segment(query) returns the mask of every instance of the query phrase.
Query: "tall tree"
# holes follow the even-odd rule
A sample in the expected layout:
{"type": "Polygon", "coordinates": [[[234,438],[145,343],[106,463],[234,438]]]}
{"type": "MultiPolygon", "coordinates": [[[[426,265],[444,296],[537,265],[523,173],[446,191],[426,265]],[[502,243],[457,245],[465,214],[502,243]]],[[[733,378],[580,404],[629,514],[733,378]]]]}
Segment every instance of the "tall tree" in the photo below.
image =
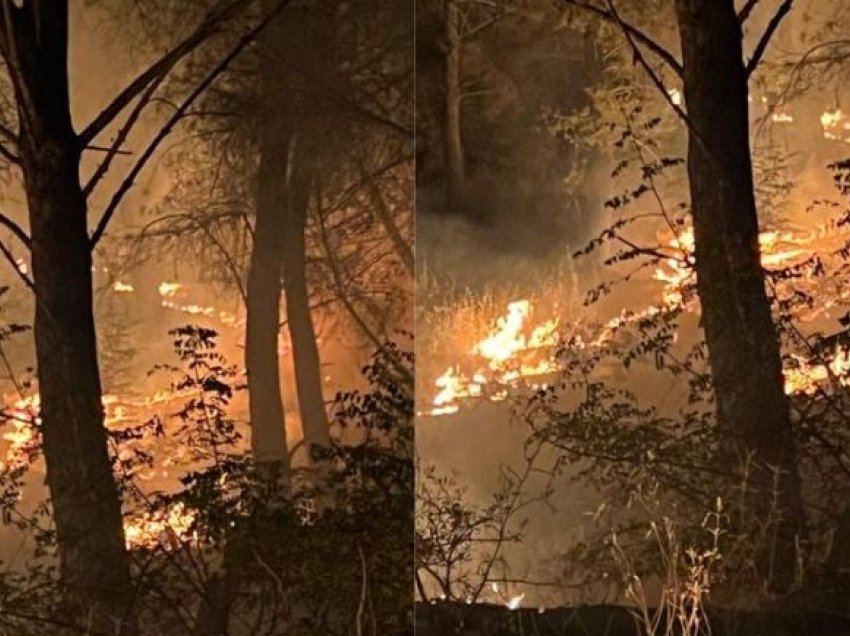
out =
{"type": "Polygon", "coordinates": [[[687,163],[695,244],[695,270],[714,390],[723,462],[743,461],[752,454],[751,486],[757,491],[755,515],[770,515],[771,495],[776,486],[781,516],[776,544],[766,547],[760,567],[775,589],[786,589],[793,581],[797,560],[796,541],[803,531],[803,508],[789,400],[784,391],[779,340],[772,317],[759,243],[759,228],[749,134],[748,81],[761,60],[773,35],[794,1],[783,0],[756,45],[749,59],[745,59],[742,26],[756,3],[747,2],[739,15],[732,0],[675,0],[674,4],[682,54],[682,62],[645,32],[623,18],[613,0],[598,3],[582,0],[565,0],[569,4],[613,26],[627,42],[634,60],[646,73],[687,127],[688,144],[687,163]],[[679,78],[683,86],[684,106],[675,103],[657,70],[659,63],[679,78]]]}
{"type": "Polygon", "coordinates": [[[47,474],[57,532],[63,582],[75,604],[122,612],[130,597],[130,561],[125,549],[120,502],[107,450],[92,303],[92,264],[87,225],[87,203],[79,180],[81,144],[71,120],[68,79],[68,3],[60,1],[48,3],[24,2],[21,6],[4,0],[0,14],[0,51],[12,78],[19,125],[17,137],[30,223],[33,283],[36,299],[34,330],[41,402],[40,413],[47,474]]]}
{"type": "Polygon", "coordinates": [[[279,70],[280,50],[287,36],[279,18],[260,41],[261,54],[259,60],[260,106],[254,125],[263,127],[259,136],[259,162],[256,176],[255,199],[255,221],[246,292],[246,366],[250,391],[249,404],[254,459],[269,477],[287,481],[290,465],[281,388],[279,351],[281,285],[286,221],[284,213],[286,197],[285,185],[291,175],[291,159],[296,136],[286,117],[281,114],[281,100],[286,94],[285,76],[279,70]]]}
{"type": "MultiPolygon", "coordinates": [[[[308,169],[306,174],[297,175],[288,191],[286,210],[286,222],[284,252],[284,290],[287,324],[291,339],[298,401],[304,441],[308,449],[313,445],[327,445],[330,438],[329,428],[322,387],[322,372],[317,337],[310,305],[310,292],[307,274],[307,221],[310,208],[310,193],[312,189],[312,175],[308,169]]],[[[299,165],[298,172],[305,169],[299,165]]]]}
{"type": "Polygon", "coordinates": [[[687,162],[695,238],[695,261],[703,321],[722,431],[739,451],[754,452],[756,464],[761,467],[754,477],[764,495],[771,490],[773,478],[765,466],[781,470],[779,500],[785,519],[780,528],[778,585],[790,585],[796,560],[794,536],[802,532],[803,511],[789,402],[784,389],[779,343],[766,291],[759,244],[759,224],[754,194],[753,171],[749,140],[748,97],[748,65],[744,60],[741,25],[732,0],[677,0],[676,5],[683,57],[682,76],[689,125],[687,162]]]}
{"type": "Polygon", "coordinates": [[[456,206],[460,199],[465,178],[465,168],[463,148],[461,118],[462,87],[461,82],[461,56],[462,34],[461,15],[457,0],[445,0],[444,9],[444,45],[445,49],[444,70],[444,159],[446,174],[446,200],[450,207],[456,206]]]}
{"type": "MultiPolygon", "coordinates": [[[[117,153],[165,76],[248,4],[245,0],[219,3],[191,32],[135,78],[82,131],[75,130],[71,116],[68,63],[69,3],[1,0],[0,7],[0,51],[13,91],[18,130],[3,129],[3,157],[21,168],[31,236],[4,214],[0,219],[31,252],[32,279],[11,263],[35,296],[34,334],[40,397],[41,434],[58,545],[61,579],[67,600],[76,617],[93,615],[96,631],[114,630],[115,620],[124,618],[132,599],[130,561],[125,545],[120,502],[107,445],[92,301],[92,253],[136,177],[195,100],[266,25],[267,18],[245,34],[189,94],[151,140],[110,199],[90,237],[88,226],[88,197],[101,182],[117,153]],[[80,182],[81,154],[135,101],[134,106],[88,182],[80,182]]],[[[4,245],[2,255],[12,260],[4,245]]]]}
{"type": "MultiPolygon", "coordinates": [[[[398,96],[396,69],[384,60],[399,54],[398,26],[394,25],[385,33],[363,26],[370,20],[383,20],[384,7],[367,2],[342,8],[333,3],[318,1],[302,5],[298,13],[283,16],[276,28],[276,38],[270,37],[261,64],[262,103],[268,106],[256,123],[260,128],[260,166],[270,166],[258,187],[276,190],[278,199],[257,199],[256,227],[273,227],[283,233],[279,239],[262,238],[256,229],[254,250],[273,240],[279,241],[280,264],[269,260],[264,264],[253,254],[249,280],[260,275],[259,266],[282,270],[282,291],[286,315],[286,326],[291,338],[297,398],[305,445],[327,445],[330,435],[323,392],[321,361],[311,304],[314,295],[311,283],[309,227],[323,190],[339,186],[340,182],[364,180],[354,191],[369,185],[352,156],[358,156],[379,137],[370,129],[404,128],[388,116],[384,108],[387,94],[393,94],[396,105],[407,96],[398,96]],[[271,147],[287,148],[287,153],[277,149],[272,156],[266,152],[271,147]]],[[[262,303],[281,296],[281,288],[272,289],[273,273],[262,275],[265,281],[262,303]]],[[[271,369],[273,352],[265,346],[263,369],[271,369]]],[[[262,379],[261,391],[273,391],[271,381],[262,379]]],[[[248,297],[249,325],[254,304],[249,288],[248,297]]],[[[248,369],[249,376],[265,372],[251,365],[257,354],[248,369]]],[[[267,343],[271,336],[259,334],[255,328],[253,335],[267,343]]],[[[251,385],[251,402],[257,401],[256,386],[251,385]]],[[[269,316],[263,323],[270,330],[274,323],[269,316]]],[[[271,430],[271,415],[267,421],[263,426],[271,430]]],[[[278,430],[282,425],[282,410],[279,417],[278,430]]]]}
{"type": "Polygon", "coordinates": [[[309,109],[316,108],[315,89],[303,75],[314,77],[318,42],[328,45],[327,39],[309,40],[315,18],[312,7],[307,7],[292,16],[282,16],[264,41],[259,63],[259,88],[262,107],[253,123],[257,126],[259,160],[254,239],[248,278],[247,301],[246,362],[249,378],[251,415],[255,457],[262,463],[268,453],[274,462],[282,462],[279,456],[286,449],[285,418],[282,403],[277,342],[280,334],[280,305],[282,294],[285,302],[287,328],[291,336],[299,411],[305,443],[327,443],[329,435],[321,384],[319,356],[310,308],[306,276],[306,244],[305,233],[312,179],[309,152],[315,145],[316,116],[309,109]]]}

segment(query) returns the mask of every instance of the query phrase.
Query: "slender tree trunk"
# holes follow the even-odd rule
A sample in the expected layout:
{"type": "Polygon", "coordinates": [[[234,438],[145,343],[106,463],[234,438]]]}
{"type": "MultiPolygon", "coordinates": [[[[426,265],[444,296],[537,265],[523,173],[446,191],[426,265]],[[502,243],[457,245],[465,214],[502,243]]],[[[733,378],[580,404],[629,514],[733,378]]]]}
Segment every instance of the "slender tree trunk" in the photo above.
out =
{"type": "Polygon", "coordinates": [[[280,311],[284,222],[281,166],[286,164],[286,148],[276,148],[286,142],[277,143],[263,142],[260,154],[260,164],[257,180],[257,197],[254,234],[247,285],[246,348],[246,365],[249,387],[249,406],[252,436],[252,449],[256,463],[283,479],[288,479],[289,462],[279,366],[278,343],[281,318],[280,311]]]}
{"type": "Polygon", "coordinates": [[[67,71],[68,2],[56,0],[48,3],[26,2],[20,10],[7,1],[0,39],[3,56],[13,75],[20,127],[20,150],[32,239],[32,269],[36,300],[34,334],[41,405],[40,412],[44,455],[58,541],[61,578],[73,611],[93,612],[98,629],[114,628],[106,615],[123,617],[131,598],[130,560],[125,547],[120,501],[109,458],[102,403],[92,299],[92,264],[87,227],[87,207],[79,181],[80,145],[71,122],[67,71]]]}
{"type": "Polygon", "coordinates": [[[453,208],[460,204],[465,178],[465,170],[462,139],[461,116],[461,51],[460,18],[457,0],[445,0],[445,49],[444,92],[445,106],[444,155],[446,175],[447,201],[449,208],[453,208]]]}
{"type": "Polygon", "coordinates": [[[761,264],[749,138],[747,82],[742,49],[742,35],[732,0],[676,0],[683,55],[684,89],[690,123],[688,165],[695,235],[695,258],[699,293],[721,431],[736,452],[753,452],[756,465],[763,467],[753,475],[753,482],[762,492],[753,499],[761,503],[759,512],[766,515],[772,476],[765,465],[782,470],[779,501],[784,518],[779,527],[775,555],[770,567],[778,587],[790,585],[795,570],[794,536],[803,532],[803,514],[789,403],[784,390],[779,344],[765,287],[765,277],[761,264]]]}
{"type": "Polygon", "coordinates": [[[322,388],[322,373],[315,331],[310,310],[309,288],[307,279],[306,222],[309,205],[310,179],[302,173],[294,178],[287,193],[287,221],[284,251],[284,287],[287,322],[291,337],[299,408],[304,435],[304,442],[308,445],[327,445],[329,441],[329,432],[322,388]]]}
{"type": "Polygon", "coordinates": [[[284,89],[280,69],[276,67],[274,53],[280,46],[281,28],[279,22],[261,38],[260,44],[264,52],[261,58],[261,86],[263,101],[256,123],[260,140],[258,172],[256,178],[255,224],[247,285],[246,332],[246,364],[249,388],[249,407],[252,435],[252,449],[255,460],[268,477],[288,482],[290,469],[281,386],[278,346],[281,318],[280,308],[285,226],[285,187],[293,136],[279,109],[279,101],[284,89]]]}

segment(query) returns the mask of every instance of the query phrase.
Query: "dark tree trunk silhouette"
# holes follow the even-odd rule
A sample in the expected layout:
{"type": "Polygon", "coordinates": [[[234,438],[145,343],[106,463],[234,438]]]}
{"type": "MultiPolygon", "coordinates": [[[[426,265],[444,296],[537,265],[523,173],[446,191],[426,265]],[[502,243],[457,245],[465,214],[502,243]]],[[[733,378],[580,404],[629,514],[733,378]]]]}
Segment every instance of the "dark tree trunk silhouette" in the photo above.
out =
{"type": "Polygon", "coordinates": [[[309,210],[309,197],[311,181],[306,174],[297,174],[287,192],[287,223],[285,233],[284,258],[284,289],[287,323],[291,338],[299,409],[306,445],[327,445],[329,441],[329,431],[322,390],[321,366],[315,331],[310,308],[310,297],[307,273],[306,223],[309,210]]]}
{"type": "Polygon", "coordinates": [[[444,0],[445,39],[444,98],[445,110],[444,119],[444,156],[446,176],[446,193],[447,203],[450,209],[459,205],[465,178],[465,170],[462,137],[461,118],[461,47],[460,18],[457,0],[444,0]]]}
{"type": "Polygon", "coordinates": [[[252,449],[255,460],[268,477],[288,482],[290,464],[282,397],[278,343],[281,320],[280,304],[283,269],[284,235],[286,230],[285,207],[285,190],[293,135],[280,106],[281,97],[285,94],[284,78],[274,61],[283,41],[280,17],[261,39],[260,74],[261,105],[255,123],[259,140],[259,163],[256,181],[255,224],[247,285],[246,330],[246,365],[249,387],[249,406],[252,434],[252,449]]]}
{"type": "Polygon", "coordinates": [[[79,178],[81,144],[71,122],[68,79],[68,2],[57,0],[45,3],[26,2],[21,9],[6,1],[0,14],[0,47],[13,81],[19,124],[19,144],[31,232],[33,282],[36,299],[34,334],[40,395],[41,428],[47,477],[57,534],[62,582],[73,610],[93,610],[98,630],[109,624],[104,614],[123,615],[130,597],[130,564],[124,541],[120,502],[107,448],[92,303],[92,264],[87,227],[87,208],[79,178]]]}
{"type": "MultiPolygon", "coordinates": [[[[250,392],[249,399],[253,455],[258,464],[272,476],[276,475],[285,481],[288,477],[289,462],[279,366],[278,343],[281,318],[280,304],[283,260],[284,212],[281,167],[286,165],[286,140],[278,142],[264,141],[260,151],[260,163],[257,180],[254,236],[247,285],[246,340],[246,365],[250,392]]],[[[268,135],[266,139],[272,140],[275,135],[268,135]]]]}
{"type": "Polygon", "coordinates": [[[688,166],[695,236],[695,259],[703,321],[721,430],[731,449],[740,453],[753,452],[756,465],[763,467],[753,475],[753,483],[763,494],[754,498],[764,506],[760,512],[765,513],[773,477],[765,465],[782,470],[779,503],[783,512],[773,566],[776,585],[790,585],[796,557],[794,546],[795,535],[802,532],[803,515],[789,403],[784,390],[779,344],[765,287],[765,276],[760,262],[759,233],[749,141],[747,72],[743,60],[741,27],[736,16],[733,0],[677,0],[676,4],[683,55],[683,79],[689,126],[688,166]]]}

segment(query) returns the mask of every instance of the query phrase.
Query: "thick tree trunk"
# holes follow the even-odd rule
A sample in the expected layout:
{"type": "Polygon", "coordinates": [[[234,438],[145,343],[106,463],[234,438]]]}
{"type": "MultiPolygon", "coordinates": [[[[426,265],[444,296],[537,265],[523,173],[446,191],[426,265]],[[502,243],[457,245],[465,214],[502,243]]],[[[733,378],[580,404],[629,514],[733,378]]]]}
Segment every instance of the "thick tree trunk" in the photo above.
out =
{"type": "Polygon", "coordinates": [[[255,460],[268,477],[288,482],[290,467],[283,406],[278,348],[281,318],[280,309],[285,225],[285,188],[293,135],[280,110],[280,100],[284,90],[282,74],[276,64],[274,54],[281,44],[280,20],[261,38],[261,86],[263,101],[257,121],[259,142],[259,164],[256,180],[255,224],[247,285],[246,332],[246,364],[249,388],[249,407],[252,435],[252,449],[255,460]]]}
{"type": "Polygon", "coordinates": [[[131,597],[130,561],[125,546],[120,501],[107,448],[92,303],[92,278],[86,204],[79,181],[80,147],[71,122],[67,73],[68,3],[57,0],[49,3],[26,2],[21,10],[8,5],[7,24],[3,24],[2,51],[8,66],[14,66],[20,131],[20,149],[32,239],[32,269],[36,300],[34,334],[41,405],[40,412],[47,477],[57,534],[62,581],[74,610],[93,611],[100,629],[110,624],[105,615],[123,616],[131,597]]]}
{"type": "Polygon", "coordinates": [[[756,512],[766,514],[772,480],[768,465],[782,470],[779,502],[784,518],[778,530],[778,541],[770,568],[778,587],[790,584],[795,562],[794,537],[803,530],[803,515],[789,404],[784,388],[779,344],[765,287],[765,277],[760,261],[759,234],[749,142],[747,83],[742,50],[742,36],[732,0],[676,0],[683,55],[685,99],[690,122],[688,164],[695,235],[695,259],[702,313],[721,430],[731,447],[740,453],[752,452],[757,466],[763,467],[753,475],[753,484],[763,492],[753,500],[764,504],[756,512]]]}
{"type": "Polygon", "coordinates": [[[287,194],[287,221],[284,251],[284,293],[288,328],[291,336],[299,410],[306,445],[327,445],[329,441],[329,431],[322,389],[322,373],[315,331],[310,308],[309,288],[307,279],[306,222],[308,212],[310,180],[304,175],[298,175],[293,180],[287,194]]]}
{"type": "Polygon", "coordinates": [[[465,178],[465,169],[462,140],[461,117],[461,49],[460,18],[457,0],[445,0],[445,57],[444,80],[445,117],[444,126],[444,156],[446,175],[446,197],[449,208],[454,208],[460,204],[465,178]]]}

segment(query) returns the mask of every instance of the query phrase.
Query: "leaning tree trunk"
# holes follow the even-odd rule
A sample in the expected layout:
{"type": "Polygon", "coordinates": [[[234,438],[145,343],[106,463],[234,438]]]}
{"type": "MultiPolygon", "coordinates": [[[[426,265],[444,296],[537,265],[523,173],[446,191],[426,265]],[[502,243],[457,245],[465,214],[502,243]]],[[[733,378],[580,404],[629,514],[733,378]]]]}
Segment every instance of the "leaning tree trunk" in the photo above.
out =
{"type": "Polygon", "coordinates": [[[448,208],[456,208],[460,203],[465,177],[461,122],[461,49],[460,18],[457,0],[444,0],[445,21],[444,100],[444,157],[446,176],[446,196],[448,208]]]}
{"type": "Polygon", "coordinates": [[[305,442],[308,451],[311,445],[327,445],[329,441],[329,430],[322,389],[322,375],[317,341],[310,308],[309,288],[307,277],[306,223],[309,205],[310,180],[302,173],[294,178],[287,193],[287,220],[284,251],[284,288],[287,323],[291,338],[298,402],[305,442]]]}
{"type": "Polygon", "coordinates": [[[131,597],[130,559],[125,546],[120,499],[112,471],[105,430],[92,303],[92,263],[87,226],[87,209],[79,178],[81,148],[71,122],[67,68],[68,3],[56,0],[48,3],[25,2],[21,10],[7,3],[0,36],[3,57],[15,78],[15,94],[20,125],[19,144],[32,240],[32,269],[35,297],[34,335],[40,395],[40,413],[46,471],[58,541],[61,578],[73,611],[92,612],[99,630],[107,628],[110,616],[123,616],[131,597]]]}
{"type": "Polygon", "coordinates": [[[784,388],[779,343],[765,287],[765,275],[760,261],[759,234],[749,140],[747,77],[742,54],[742,35],[732,0],[677,0],[676,4],[683,54],[684,88],[689,124],[688,166],[695,237],[695,261],[705,334],[722,435],[738,453],[753,452],[757,469],[752,482],[762,492],[754,498],[757,514],[767,515],[773,476],[766,466],[781,470],[779,506],[783,515],[774,552],[763,556],[764,575],[772,576],[776,589],[789,585],[795,572],[795,536],[803,532],[803,514],[789,403],[784,388]]]}

